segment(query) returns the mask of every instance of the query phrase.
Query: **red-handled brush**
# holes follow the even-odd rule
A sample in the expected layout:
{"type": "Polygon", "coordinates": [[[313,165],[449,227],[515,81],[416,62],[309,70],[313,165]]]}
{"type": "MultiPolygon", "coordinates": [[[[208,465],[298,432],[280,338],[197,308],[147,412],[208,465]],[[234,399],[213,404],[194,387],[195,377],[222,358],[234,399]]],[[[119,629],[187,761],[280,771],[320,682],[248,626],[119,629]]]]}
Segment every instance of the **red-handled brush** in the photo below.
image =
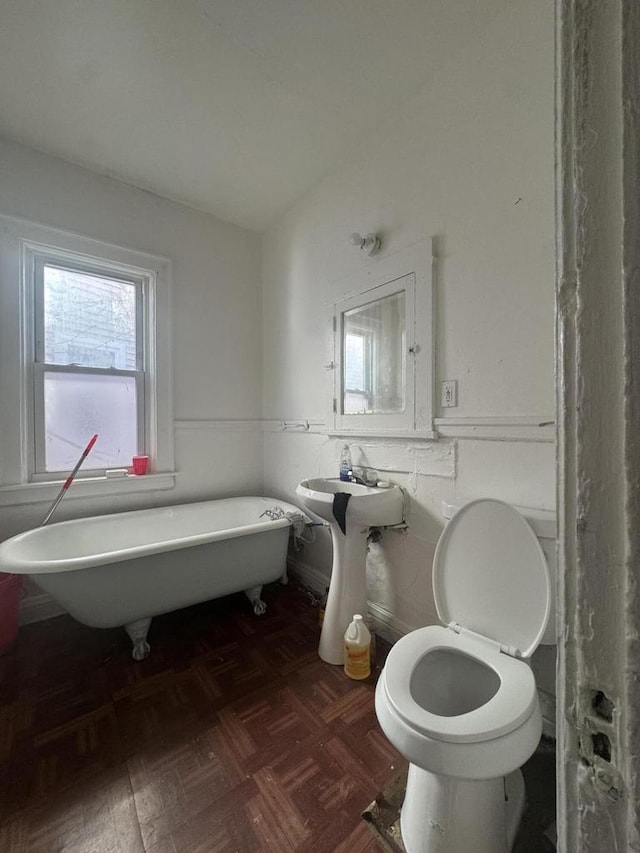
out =
{"type": "Polygon", "coordinates": [[[40,526],[45,526],[48,522],[67,491],[71,485],[77,473],[98,439],[98,434],[95,434],[90,440],[82,453],[70,475],[68,476],[50,507],[45,517],[40,526]]]}

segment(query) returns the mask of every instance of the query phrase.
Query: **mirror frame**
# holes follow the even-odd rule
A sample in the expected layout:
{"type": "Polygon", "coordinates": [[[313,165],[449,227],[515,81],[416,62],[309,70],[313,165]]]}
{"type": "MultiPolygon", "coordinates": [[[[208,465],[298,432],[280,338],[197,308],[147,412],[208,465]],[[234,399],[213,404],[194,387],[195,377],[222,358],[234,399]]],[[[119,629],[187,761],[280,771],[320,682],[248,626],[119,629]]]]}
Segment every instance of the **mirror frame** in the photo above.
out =
{"type": "Polygon", "coordinates": [[[336,435],[366,435],[437,438],[433,427],[434,391],[433,240],[423,240],[397,253],[377,259],[362,270],[336,285],[346,294],[331,304],[328,331],[329,361],[327,365],[327,432],[336,435]],[[345,312],[361,307],[404,290],[405,297],[406,346],[405,350],[407,387],[405,412],[399,413],[364,413],[342,414],[341,403],[343,396],[343,317],[345,312]]]}

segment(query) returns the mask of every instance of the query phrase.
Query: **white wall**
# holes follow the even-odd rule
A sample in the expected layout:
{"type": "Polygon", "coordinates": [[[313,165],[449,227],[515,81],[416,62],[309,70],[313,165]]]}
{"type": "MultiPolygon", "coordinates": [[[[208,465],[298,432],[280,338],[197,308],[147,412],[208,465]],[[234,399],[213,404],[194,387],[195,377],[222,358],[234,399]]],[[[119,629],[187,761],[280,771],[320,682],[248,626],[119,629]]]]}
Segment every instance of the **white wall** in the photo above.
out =
{"type": "MultiPolygon", "coordinates": [[[[261,383],[260,371],[261,339],[260,241],[258,235],[121,183],[12,143],[0,141],[0,213],[35,221],[97,239],[169,258],[173,268],[173,307],[172,318],[174,402],[177,477],[175,489],[107,499],[73,497],[73,487],[55,516],[56,520],[148,505],[183,502],[203,497],[262,492],[261,383]]],[[[45,511],[42,504],[3,507],[0,511],[0,540],[40,522],[45,511]]],[[[16,323],[17,317],[0,317],[0,335],[3,323],[16,323]]]]}
{"type": "MultiPolygon", "coordinates": [[[[554,446],[551,432],[534,426],[553,417],[553,290],[554,280],[553,171],[553,0],[517,0],[501,13],[462,56],[452,50],[450,63],[394,115],[381,115],[379,128],[339,167],[265,234],[262,241],[262,291],[260,287],[260,241],[254,234],[160,198],[14,144],[0,143],[0,211],[169,258],[173,261],[174,312],[173,333],[177,485],[174,490],[125,499],[65,501],[56,518],[225,494],[262,491],[295,500],[295,484],[307,474],[335,474],[342,441],[325,437],[325,307],[342,294],[341,283],[364,263],[347,239],[352,230],[381,232],[385,255],[436,234],[439,254],[437,289],[437,380],[458,379],[459,406],[439,413],[448,416],[447,438],[436,442],[354,442],[353,458],[380,467],[408,490],[408,534],[391,533],[371,552],[368,569],[372,604],[394,632],[437,621],[430,590],[430,562],[442,526],[441,503],[491,495],[518,504],[546,508],[554,506],[554,446]],[[307,433],[281,432],[274,426],[282,419],[307,418],[318,426],[307,433]],[[260,417],[274,424],[261,438],[260,417]],[[486,428],[486,419],[497,420],[499,426],[486,428]]],[[[2,509],[0,538],[34,525],[42,516],[41,505],[2,509]]],[[[330,570],[331,546],[319,532],[318,542],[303,553],[302,564],[321,583],[330,570]]]]}
{"type": "MultiPolygon", "coordinates": [[[[522,505],[553,509],[555,474],[553,432],[534,425],[554,417],[554,3],[516,0],[478,37],[472,49],[452,58],[431,83],[396,114],[380,117],[380,126],[334,174],[319,184],[268,232],[263,239],[264,315],[264,411],[275,427],[265,433],[265,490],[294,500],[295,485],[304,475],[336,475],[341,441],[320,434],[325,415],[326,307],[341,293],[341,282],[364,263],[348,241],[350,232],[379,231],[386,255],[417,241],[436,234],[440,256],[437,286],[437,379],[458,379],[459,406],[440,413],[469,421],[450,421],[449,438],[435,443],[353,441],[354,457],[391,470],[389,477],[407,488],[410,497],[408,534],[391,533],[371,551],[368,564],[369,592],[376,613],[398,631],[437,621],[430,589],[430,562],[442,526],[441,503],[489,495],[522,505]],[[319,425],[307,433],[276,430],[279,419],[307,419],[319,425]],[[477,425],[475,440],[461,437],[470,422],[477,425]],[[502,420],[503,427],[487,428],[485,418],[502,420]],[[517,440],[483,440],[492,429],[495,437],[517,440]]],[[[300,560],[309,577],[329,574],[331,549],[319,534],[319,543],[306,549],[300,560]]]]}

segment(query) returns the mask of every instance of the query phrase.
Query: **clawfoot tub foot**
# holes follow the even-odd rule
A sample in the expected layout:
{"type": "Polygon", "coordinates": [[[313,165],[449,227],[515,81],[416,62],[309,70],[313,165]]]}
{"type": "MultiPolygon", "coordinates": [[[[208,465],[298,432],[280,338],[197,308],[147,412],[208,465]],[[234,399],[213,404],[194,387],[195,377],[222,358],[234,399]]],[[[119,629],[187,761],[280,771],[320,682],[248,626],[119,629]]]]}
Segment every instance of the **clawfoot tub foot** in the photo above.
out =
{"type": "Polygon", "coordinates": [[[262,585],[253,587],[244,591],[247,597],[253,606],[254,615],[262,615],[266,612],[267,606],[265,602],[261,598],[262,585]]]}
{"type": "Polygon", "coordinates": [[[144,618],[128,624],[125,629],[133,644],[132,657],[137,661],[141,661],[148,657],[150,650],[150,646],[146,639],[151,622],[151,618],[144,618]]]}

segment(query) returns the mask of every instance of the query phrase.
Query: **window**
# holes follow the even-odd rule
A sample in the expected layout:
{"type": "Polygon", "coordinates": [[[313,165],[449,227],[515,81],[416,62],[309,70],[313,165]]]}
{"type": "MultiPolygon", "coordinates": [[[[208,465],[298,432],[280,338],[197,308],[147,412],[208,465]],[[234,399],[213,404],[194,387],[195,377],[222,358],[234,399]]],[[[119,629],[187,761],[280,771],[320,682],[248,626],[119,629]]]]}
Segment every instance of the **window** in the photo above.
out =
{"type": "Polygon", "coordinates": [[[435,437],[432,425],[433,358],[431,264],[426,243],[421,243],[403,252],[373,262],[342,285],[345,291],[354,293],[334,303],[331,316],[332,336],[329,432],[340,434],[414,435],[418,437],[435,437]]]}
{"type": "Polygon", "coordinates": [[[77,477],[84,482],[73,490],[76,495],[171,487],[173,483],[173,424],[171,406],[170,299],[170,263],[163,259],[42,226],[0,216],[0,430],[3,440],[0,456],[0,504],[48,499],[75,464],[91,436],[97,432],[99,438],[77,477]],[[132,455],[149,455],[153,476],[117,482],[105,476],[110,469],[130,467],[132,455]]]}
{"type": "Polygon", "coordinates": [[[146,453],[144,384],[145,380],[145,277],[92,267],[71,257],[63,259],[33,252],[35,345],[33,369],[34,452],[33,475],[67,471],[72,468],[90,437],[97,432],[99,441],[83,467],[83,472],[129,466],[133,455],[146,453]]]}

